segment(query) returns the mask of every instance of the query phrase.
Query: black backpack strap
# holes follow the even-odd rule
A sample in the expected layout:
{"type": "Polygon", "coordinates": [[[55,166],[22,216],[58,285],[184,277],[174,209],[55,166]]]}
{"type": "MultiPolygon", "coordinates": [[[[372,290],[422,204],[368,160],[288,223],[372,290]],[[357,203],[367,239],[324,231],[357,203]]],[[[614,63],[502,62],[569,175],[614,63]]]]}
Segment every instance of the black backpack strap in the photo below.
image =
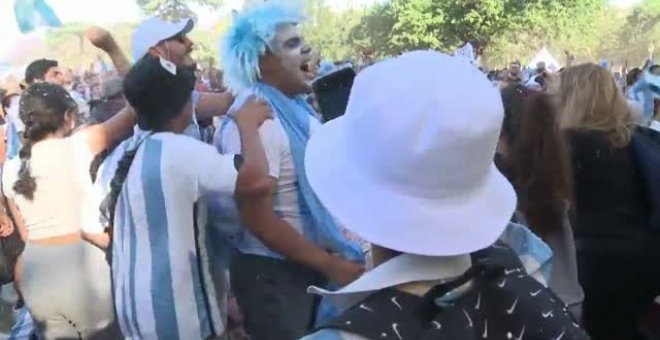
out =
{"type": "Polygon", "coordinates": [[[471,254],[473,264],[479,263],[492,270],[503,270],[497,274],[509,275],[513,273],[527,274],[524,266],[515,252],[507,245],[501,241],[497,241],[494,245],[490,247],[471,254]]]}
{"type": "Polygon", "coordinates": [[[409,340],[416,339],[423,333],[423,325],[417,316],[422,304],[426,302],[425,298],[392,289],[385,289],[378,292],[342,313],[339,317],[320,327],[316,330],[327,329],[335,329],[359,335],[369,339],[378,339],[409,340]]]}

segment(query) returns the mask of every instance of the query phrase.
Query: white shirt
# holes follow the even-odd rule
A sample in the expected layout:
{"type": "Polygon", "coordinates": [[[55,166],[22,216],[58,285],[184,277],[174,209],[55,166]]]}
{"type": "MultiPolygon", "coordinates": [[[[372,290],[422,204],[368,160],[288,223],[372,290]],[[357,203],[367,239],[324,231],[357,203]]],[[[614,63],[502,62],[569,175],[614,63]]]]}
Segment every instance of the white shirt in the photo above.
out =
{"type": "Polygon", "coordinates": [[[77,134],[67,138],[50,139],[39,142],[32,146],[31,155],[29,162],[31,176],[35,177],[36,187],[33,200],[28,200],[22,195],[16,193],[13,188],[17,180],[21,165],[20,157],[16,157],[6,162],[3,169],[3,189],[8,198],[13,198],[23,217],[29,234],[28,238],[32,240],[61,236],[79,231],[84,224],[94,220],[89,205],[89,196],[92,190],[92,185],[89,170],[94,155],[88,146],[84,134],[77,134]]]}
{"type": "MultiPolygon", "coordinates": [[[[277,185],[273,201],[273,210],[297,231],[303,235],[303,228],[298,199],[297,179],[296,170],[290,148],[288,136],[279,120],[275,119],[265,121],[259,130],[260,137],[269,166],[269,175],[277,180],[277,185]]],[[[240,136],[236,126],[231,120],[227,126],[221,126],[217,133],[215,144],[223,154],[240,154],[241,149],[240,136]]],[[[236,238],[238,240],[236,246],[241,253],[275,257],[282,257],[265,246],[254,236],[243,230],[244,235],[236,238]]],[[[317,121],[310,118],[310,130],[312,134],[321,124],[317,121]]]]}

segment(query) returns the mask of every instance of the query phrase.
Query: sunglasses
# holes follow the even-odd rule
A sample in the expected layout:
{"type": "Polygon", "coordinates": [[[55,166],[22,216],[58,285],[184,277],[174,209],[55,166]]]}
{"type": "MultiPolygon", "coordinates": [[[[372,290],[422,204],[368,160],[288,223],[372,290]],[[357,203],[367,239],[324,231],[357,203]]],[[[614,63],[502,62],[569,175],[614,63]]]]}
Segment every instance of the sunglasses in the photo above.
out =
{"type": "Polygon", "coordinates": [[[176,41],[181,43],[184,44],[189,40],[186,33],[180,33],[170,38],[166,39],[166,41],[176,41]]]}

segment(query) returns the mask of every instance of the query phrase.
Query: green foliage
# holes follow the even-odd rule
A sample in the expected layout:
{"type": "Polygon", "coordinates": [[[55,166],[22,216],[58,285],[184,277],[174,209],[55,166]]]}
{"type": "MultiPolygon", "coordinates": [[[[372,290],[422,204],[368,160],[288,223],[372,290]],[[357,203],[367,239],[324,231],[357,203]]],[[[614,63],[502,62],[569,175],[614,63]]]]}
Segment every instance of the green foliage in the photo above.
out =
{"type": "MultiPolygon", "coordinates": [[[[84,38],[84,33],[89,24],[77,23],[72,23],[56,29],[52,29],[47,32],[45,37],[46,49],[36,51],[35,54],[45,58],[56,59],[63,65],[68,67],[77,68],[83,66],[87,66],[99,56],[103,56],[105,54],[93,46],[84,38]]],[[[123,50],[130,55],[130,36],[135,28],[135,24],[118,24],[106,28],[112,33],[115,39],[123,50]]]]}
{"type": "Polygon", "coordinates": [[[323,59],[340,60],[350,58],[355,55],[355,50],[351,43],[350,34],[351,28],[357,25],[363,14],[362,10],[349,9],[340,13],[333,11],[324,0],[310,0],[306,3],[308,20],[303,24],[303,31],[307,40],[310,44],[320,55],[323,59]]]}
{"type": "Polygon", "coordinates": [[[646,0],[639,6],[635,8],[625,21],[620,31],[618,38],[621,49],[620,53],[624,55],[626,59],[638,61],[651,57],[660,45],[660,0],[646,0]]]}
{"type": "Polygon", "coordinates": [[[46,37],[46,43],[50,46],[56,46],[61,44],[72,37],[76,37],[78,44],[78,53],[85,53],[85,47],[84,45],[85,41],[85,31],[88,25],[81,23],[72,23],[56,28],[48,32],[48,34],[46,37]]]}
{"type": "Polygon", "coordinates": [[[432,49],[442,49],[438,32],[444,19],[442,15],[436,11],[437,3],[433,0],[393,0],[389,2],[374,5],[351,32],[351,38],[355,40],[358,50],[364,55],[372,55],[376,57],[382,57],[397,54],[405,50],[425,48],[432,49]]]}
{"type": "MultiPolygon", "coordinates": [[[[608,6],[608,0],[394,0],[378,1],[369,8],[334,10],[329,6],[332,0],[305,0],[308,20],[302,28],[311,46],[320,53],[322,58],[335,61],[347,59],[378,58],[395,55],[411,49],[432,49],[449,52],[469,41],[476,46],[484,64],[489,67],[499,67],[518,59],[525,64],[542,46],[547,46],[559,62],[565,62],[565,50],[576,56],[577,62],[596,61],[604,57],[615,65],[641,65],[649,55],[649,48],[660,48],[660,0],[645,0],[637,7],[625,10],[608,6]]],[[[100,52],[86,42],[83,35],[85,24],[76,23],[50,30],[46,36],[47,48],[38,52],[45,57],[56,58],[66,65],[77,67],[94,60],[100,52]]],[[[208,30],[198,28],[190,34],[197,47],[193,55],[200,63],[218,57],[218,40],[232,20],[228,15],[215,28],[208,30]]],[[[136,0],[147,13],[165,15],[185,13],[181,9],[192,3],[217,6],[221,0],[136,0]]],[[[122,47],[128,54],[130,37],[135,25],[108,27],[122,47]]]]}
{"type": "MultiPolygon", "coordinates": [[[[514,45],[518,53],[536,49],[548,41],[561,39],[570,40],[572,36],[587,39],[582,32],[590,31],[599,12],[604,6],[604,0],[475,0],[467,2],[463,0],[392,0],[372,7],[357,27],[353,30],[352,35],[361,45],[375,48],[375,55],[390,55],[413,49],[433,49],[451,51],[469,42],[477,49],[477,54],[482,56],[492,45],[497,57],[514,45]],[[537,44],[529,43],[536,40],[537,44]]],[[[598,40],[593,36],[589,36],[594,41],[598,40]]]]}
{"type": "Polygon", "coordinates": [[[180,20],[178,19],[193,17],[194,13],[188,8],[188,3],[196,3],[203,6],[207,6],[217,8],[222,4],[222,0],[137,0],[137,4],[141,7],[144,12],[149,15],[158,16],[168,20],[180,20]]]}

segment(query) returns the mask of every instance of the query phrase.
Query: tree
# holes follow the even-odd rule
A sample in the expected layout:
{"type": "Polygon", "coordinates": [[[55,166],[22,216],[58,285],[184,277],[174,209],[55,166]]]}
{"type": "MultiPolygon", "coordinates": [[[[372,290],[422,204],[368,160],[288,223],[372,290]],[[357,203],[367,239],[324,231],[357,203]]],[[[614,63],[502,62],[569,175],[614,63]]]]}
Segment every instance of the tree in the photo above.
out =
{"type": "Polygon", "coordinates": [[[393,0],[389,2],[377,4],[371,7],[358,25],[351,31],[351,37],[356,47],[362,54],[377,57],[391,56],[410,49],[420,48],[441,49],[441,45],[437,34],[433,33],[441,27],[443,17],[433,12],[435,0],[393,0]]]}
{"type": "Polygon", "coordinates": [[[474,46],[478,56],[483,55],[486,49],[505,36],[514,41],[521,35],[540,40],[546,39],[570,32],[576,32],[589,25],[595,15],[605,4],[603,0],[473,0],[468,2],[463,0],[392,0],[372,8],[353,34],[358,40],[371,39],[380,50],[379,54],[393,54],[412,49],[427,49],[452,50],[468,42],[474,46]]]}
{"type": "Polygon", "coordinates": [[[51,30],[47,36],[47,40],[48,44],[52,46],[59,45],[70,37],[76,37],[78,44],[78,53],[83,54],[85,51],[84,44],[85,46],[85,31],[88,25],[80,23],[70,23],[58,28],[51,30]]]}
{"type": "Polygon", "coordinates": [[[137,3],[146,14],[160,17],[169,20],[178,20],[184,18],[189,18],[195,16],[188,6],[190,2],[205,6],[217,8],[222,4],[222,0],[137,0],[137,3]]]}
{"type": "Polygon", "coordinates": [[[306,38],[313,49],[317,51],[322,58],[335,61],[347,59],[353,57],[356,53],[350,40],[350,30],[358,24],[363,14],[363,10],[349,9],[339,12],[335,11],[330,8],[325,0],[308,0],[306,6],[306,11],[308,19],[304,24],[302,28],[306,38]]]}
{"type": "Polygon", "coordinates": [[[660,1],[656,0],[646,0],[636,7],[628,17],[625,22],[619,34],[619,45],[621,48],[621,53],[632,62],[638,62],[643,63],[644,59],[651,57],[656,48],[660,46],[660,1]]]}

